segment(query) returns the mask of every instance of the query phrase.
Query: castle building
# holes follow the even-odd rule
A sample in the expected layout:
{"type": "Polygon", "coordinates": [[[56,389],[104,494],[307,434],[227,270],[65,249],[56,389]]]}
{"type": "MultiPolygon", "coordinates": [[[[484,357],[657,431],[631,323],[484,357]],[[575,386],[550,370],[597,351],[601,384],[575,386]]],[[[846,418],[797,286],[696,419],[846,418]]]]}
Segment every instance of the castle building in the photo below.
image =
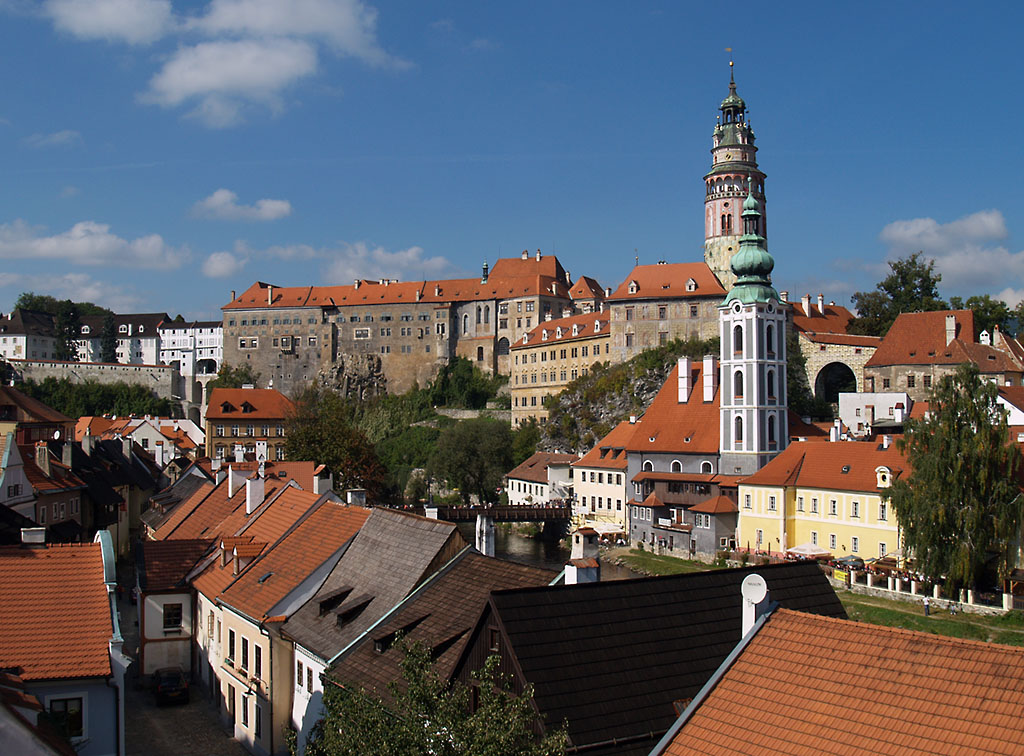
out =
{"type": "Polygon", "coordinates": [[[787,446],[788,439],[786,380],[786,333],[788,308],[780,303],[780,298],[769,280],[775,262],[764,246],[764,238],[760,234],[762,217],[753,190],[754,179],[748,179],[750,187],[742,212],[744,234],[740,239],[738,252],[732,257],[730,264],[735,283],[720,306],[721,407],[720,414],[721,472],[729,474],[753,474],[787,446]]]}
{"type": "Polygon", "coordinates": [[[705,211],[705,261],[727,289],[736,281],[730,269],[730,260],[739,251],[742,229],[742,205],[749,181],[752,195],[760,210],[759,226],[756,231],[766,249],[766,223],[764,186],[765,174],[759,170],[756,159],[755,135],[746,117],[746,103],[738,96],[730,62],[730,78],[729,93],[720,106],[721,113],[713,133],[712,166],[705,178],[706,188],[705,211]]]}

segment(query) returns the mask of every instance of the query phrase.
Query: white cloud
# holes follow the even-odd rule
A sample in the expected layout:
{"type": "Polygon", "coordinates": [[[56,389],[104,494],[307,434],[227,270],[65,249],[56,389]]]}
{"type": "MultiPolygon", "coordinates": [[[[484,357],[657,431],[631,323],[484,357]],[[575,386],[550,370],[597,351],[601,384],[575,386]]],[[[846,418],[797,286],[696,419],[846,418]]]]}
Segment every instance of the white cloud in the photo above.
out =
{"type": "Polygon", "coordinates": [[[80,189],[73,185],[66,185],[60,190],[59,195],[60,198],[70,198],[76,196],[80,193],[80,189]]]}
{"type": "Polygon", "coordinates": [[[124,268],[171,269],[180,267],[189,257],[188,249],[168,246],[159,235],[153,234],[128,240],[111,233],[109,225],[84,220],[63,233],[48,236],[18,219],[12,223],[0,225],[0,259],[58,259],[81,265],[94,266],[101,265],[124,268]]]}
{"type": "Polygon", "coordinates": [[[193,214],[199,217],[221,220],[239,220],[270,221],[286,217],[291,214],[292,207],[288,200],[260,199],[252,205],[238,205],[237,200],[237,194],[225,188],[220,188],[208,197],[196,203],[193,208],[193,214]]]}
{"type": "Polygon", "coordinates": [[[376,35],[377,11],[358,0],[221,0],[212,0],[205,15],[191,19],[188,26],[211,35],[248,36],[257,38],[282,37],[320,39],[326,42],[337,55],[354,57],[373,66],[404,67],[408,64],[389,54],[380,47],[376,35]]]}
{"type": "Polygon", "coordinates": [[[139,98],[168,108],[197,100],[197,106],[190,114],[209,126],[219,128],[230,126],[240,122],[242,108],[247,104],[256,103],[276,110],[280,108],[280,93],[284,88],[317,71],[317,52],[313,45],[305,41],[284,39],[213,41],[179,49],[150,81],[149,90],[139,98]]]}
{"type": "Polygon", "coordinates": [[[44,5],[44,12],[51,17],[56,28],[82,39],[96,39],[126,42],[130,44],[143,44],[152,42],[162,37],[172,26],[171,0],[48,0],[44,5]]]}
{"type": "Polygon", "coordinates": [[[926,258],[934,260],[936,271],[942,275],[941,288],[951,293],[965,295],[990,293],[1000,288],[1012,292],[1014,284],[1024,283],[1024,252],[1011,252],[1005,246],[994,243],[1007,237],[1008,233],[1003,215],[999,210],[984,210],[944,224],[929,217],[896,221],[887,225],[879,236],[890,248],[889,259],[903,257],[921,250],[926,258]]]}
{"type": "Polygon", "coordinates": [[[470,49],[477,51],[490,51],[498,48],[498,44],[490,39],[484,38],[476,38],[470,42],[470,49]]]}
{"type": "Polygon", "coordinates": [[[84,273],[66,273],[61,275],[43,274],[32,275],[0,271],[0,288],[8,288],[53,296],[59,299],[72,299],[76,301],[88,301],[111,309],[117,312],[127,312],[136,311],[143,301],[141,296],[112,284],[107,280],[97,280],[84,273]]]}
{"type": "Polygon", "coordinates": [[[81,136],[79,132],[74,130],[62,130],[48,134],[43,134],[37,133],[29,136],[23,139],[23,143],[30,147],[37,148],[58,147],[81,143],[81,136]]]}
{"type": "Polygon", "coordinates": [[[248,261],[245,257],[239,256],[227,251],[220,251],[211,254],[204,262],[202,266],[202,272],[207,276],[213,278],[223,278],[238,274],[244,268],[248,261]]]}
{"type": "Polygon", "coordinates": [[[425,257],[423,248],[416,246],[392,252],[378,246],[372,247],[364,242],[342,243],[339,248],[328,251],[323,255],[331,260],[324,275],[330,283],[350,283],[355,279],[372,279],[389,278],[408,281],[452,277],[460,272],[448,259],[441,256],[425,257]]]}

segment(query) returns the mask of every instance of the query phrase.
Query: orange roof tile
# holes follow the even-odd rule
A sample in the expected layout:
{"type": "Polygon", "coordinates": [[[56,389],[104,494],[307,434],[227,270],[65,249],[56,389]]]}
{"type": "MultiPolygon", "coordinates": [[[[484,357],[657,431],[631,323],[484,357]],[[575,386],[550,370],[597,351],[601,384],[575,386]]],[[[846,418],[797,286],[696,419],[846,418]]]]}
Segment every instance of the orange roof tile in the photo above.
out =
{"type": "Polygon", "coordinates": [[[814,756],[831,753],[865,753],[895,756],[968,753],[986,756],[1021,752],[1024,726],[1019,710],[1024,693],[1024,649],[813,615],[780,608],[774,612],[660,753],[670,756],[754,754],[761,756],[814,756]]]}
{"type": "Polygon", "coordinates": [[[111,673],[108,643],[113,633],[110,604],[105,584],[101,547],[99,543],[50,545],[44,548],[0,547],[0,667],[17,669],[25,681],[109,676],[111,673]]]}
{"type": "Polygon", "coordinates": [[[294,410],[293,402],[275,389],[238,389],[214,388],[210,395],[207,413],[207,420],[225,420],[242,422],[264,420],[279,420],[290,416],[294,410]]]}
{"type": "Polygon", "coordinates": [[[845,307],[836,305],[834,303],[826,304],[823,309],[817,307],[815,302],[809,305],[810,315],[805,311],[801,302],[791,302],[791,317],[794,326],[802,333],[833,334],[846,334],[849,322],[854,318],[852,312],[845,307]]]}
{"type": "Polygon", "coordinates": [[[505,476],[510,479],[523,480],[546,484],[548,480],[548,466],[561,464],[568,465],[577,459],[576,455],[571,454],[544,452],[536,452],[530,457],[505,476]]]}
{"type": "Polygon", "coordinates": [[[49,476],[37,465],[35,455],[35,447],[28,445],[19,445],[19,451],[23,461],[23,471],[28,481],[34,490],[40,493],[46,493],[75,490],[85,488],[85,484],[82,480],[72,473],[71,469],[55,459],[48,451],[50,471],[49,476]]]}
{"type": "Polygon", "coordinates": [[[794,442],[760,470],[742,481],[744,485],[781,486],[798,486],[806,488],[872,492],[877,490],[876,467],[888,466],[894,479],[909,470],[909,464],[893,443],[885,450],[879,443],[869,442],[847,441],[822,443],[808,442],[794,442]]]}
{"type": "Polygon", "coordinates": [[[988,356],[1003,355],[1003,359],[1012,363],[1012,358],[1006,353],[989,346],[977,344],[972,310],[957,310],[908,313],[900,314],[883,339],[878,349],[866,363],[866,367],[918,364],[956,364],[970,360],[978,362],[982,372],[987,372],[988,356]],[[956,326],[956,338],[948,345],[946,339],[946,315],[954,315],[956,326]]]}
{"type": "Polygon", "coordinates": [[[703,402],[703,362],[693,362],[691,366],[691,383],[693,387],[686,402],[678,403],[678,364],[672,371],[644,414],[634,426],[634,431],[627,447],[630,452],[666,452],[677,451],[692,454],[715,454],[719,453],[720,431],[719,404],[721,391],[717,387],[712,402],[703,402]]]}
{"type": "Polygon", "coordinates": [[[593,448],[582,457],[573,463],[573,467],[589,467],[625,470],[627,466],[626,446],[634,430],[634,425],[628,421],[622,421],[596,444],[593,448]]]}
{"type": "Polygon", "coordinates": [[[840,345],[871,348],[876,348],[881,344],[882,338],[874,336],[828,333],[816,333],[806,332],[801,335],[814,343],[825,344],[840,345]]]}
{"type": "Polygon", "coordinates": [[[608,300],[613,301],[724,296],[726,291],[706,263],[685,263],[640,265],[636,266],[622,283],[613,291],[608,300]],[[693,291],[687,291],[687,284],[691,278],[697,285],[693,291]],[[630,293],[631,283],[636,283],[636,293],[630,293]]]}
{"type": "Polygon", "coordinates": [[[573,300],[599,298],[604,298],[604,289],[595,279],[585,276],[581,276],[569,291],[569,293],[573,300]]]}
{"type": "Polygon", "coordinates": [[[592,312],[542,322],[513,343],[512,349],[520,349],[539,346],[548,343],[557,343],[599,336],[610,336],[608,313],[592,312]],[[574,326],[576,331],[574,336],[574,326]]]}
{"type": "Polygon", "coordinates": [[[151,591],[171,589],[180,586],[187,575],[196,564],[210,549],[215,544],[212,539],[145,541],[137,547],[142,549],[142,557],[140,564],[140,583],[143,591],[151,591]]]}
{"type": "Polygon", "coordinates": [[[174,509],[157,529],[153,535],[153,540],[162,540],[172,537],[172,535],[185,519],[189,517],[212,492],[215,488],[215,484],[209,481],[203,481],[197,489],[174,509]]]}
{"type": "Polygon", "coordinates": [[[738,507],[735,501],[725,496],[721,495],[707,499],[691,507],[689,511],[693,512],[713,514],[737,512],[738,507]]]}

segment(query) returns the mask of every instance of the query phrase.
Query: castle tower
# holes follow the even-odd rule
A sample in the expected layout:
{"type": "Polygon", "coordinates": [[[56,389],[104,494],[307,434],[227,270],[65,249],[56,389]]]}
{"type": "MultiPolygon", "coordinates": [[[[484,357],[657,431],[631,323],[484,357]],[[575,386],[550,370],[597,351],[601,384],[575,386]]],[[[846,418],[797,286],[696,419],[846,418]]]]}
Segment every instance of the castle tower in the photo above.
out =
{"type": "Polygon", "coordinates": [[[719,308],[721,350],[720,469],[723,474],[753,474],[788,445],[786,378],[786,312],[769,280],[775,262],[764,246],[764,240],[759,231],[764,225],[753,188],[756,178],[750,177],[747,198],[742,205],[743,235],[738,238],[738,250],[731,260],[731,274],[735,281],[719,308]]]}
{"type": "Polygon", "coordinates": [[[748,178],[752,181],[753,196],[758,203],[761,212],[759,234],[766,249],[766,226],[764,184],[765,174],[757,168],[754,133],[746,119],[746,105],[737,93],[730,60],[730,78],[729,93],[720,106],[721,113],[713,133],[712,169],[705,177],[706,188],[705,211],[705,261],[728,290],[735,280],[730,269],[730,260],[739,248],[742,231],[741,205],[746,194],[748,178]]]}

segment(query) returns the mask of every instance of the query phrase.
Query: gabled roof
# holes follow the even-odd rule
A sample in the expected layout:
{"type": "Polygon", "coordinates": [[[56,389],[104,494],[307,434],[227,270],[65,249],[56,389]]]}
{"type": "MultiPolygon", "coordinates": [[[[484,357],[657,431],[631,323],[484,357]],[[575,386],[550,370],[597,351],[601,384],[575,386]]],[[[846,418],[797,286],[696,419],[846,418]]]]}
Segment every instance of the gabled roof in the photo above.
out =
{"type": "Polygon", "coordinates": [[[108,644],[113,634],[110,602],[104,580],[104,567],[100,543],[49,545],[43,548],[0,547],[0,668],[14,668],[27,681],[110,676],[111,668],[108,644]]]}
{"type": "MultiPolygon", "coordinates": [[[[115,331],[119,332],[122,326],[127,326],[133,338],[141,337],[145,338],[158,336],[158,330],[161,325],[170,322],[169,316],[165,313],[140,313],[136,314],[113,314],[115,331]]],[[[87,315],[80,318],[83,329],[81,336],[88,339],[97,338],[101,335],[106,315],[87,315]],[[88,332],[84,328],[88,326],[88,332]]]]}
{"type": "Polygon", "coordinates": [[[512,350],[536,347],[551,344],[602,336],[610,336],[609,326],[610,318],[607,312],[596,311],[588,313],[544,321],[515,341],[511,346],[512,350]]]}
{"type": "Polygon", "coordinates": [[[576,455],[572,454],[544,452],[535,452],[534,454],[507,474],[507,479],[522,480],[544,484],[548,484],[548,468],[552,465],[569,465],[577,459],[576,455]]]}
{"type": "Polygon", "coordinates": [[[588,452],[584,456],[572,463],[574,467],[589,467],[619,470],[626,470],[628,465],[626,451],[626,447],[634,429],[634,425],[627,420],[621,422],[606,435],[588,452]]]}
{"type": "Polygon", "coordinates": [[[19,423],[37,423],[74,424],[74,420],[57,411],[11,386],[0,385],[0,418],[17,421],[19,423]]]}
{"type": "Polygon", "coordinates": [[[466,545],[455,524],[426,518],[387,508],[375,508],[318,592],[282,625],[282,631],[304,648],[326,660],[331,659],[405,597],[423,580],[436,571],[466,545]],[[362,597],[371,600],[356,612],[348,613],[362,597]]]}
{"type": "Polygon", "coordinates": [[[737,503],[733,500],[725,496],[720,495],[712,497],[695,505],[688,510],[692,512],[712,514],[720,514],[733,513],[738,511],[737,503]]]}
{"type": "Polygon", "coordinates": [[[1010,353],[977,343],[973,312],[968,310],[904,313],[899,315],[875,352],[867,362],[866,367],[898,365],[958,364],[967,361],[975,361],[983,372],[994,372],[1008,369],[1019,370],[1010,353]],[[953,315],[956,324],[954,340],[947,345],[946,332],[946,315],[953,315]]]}
{"type": "Polygon", "coordinates": [[[289,417],[294,410],[294,405],[289,399],[275,389],[237,389],[215,388],[210,394],[206,420],[224,420],[242,423],[264,420],[279,420],[289,417]]]}
{"type": "Polygon", "coordinates": [[[187,539],[189,540],[143,541],[137,548],[137,554],[139,585],[143,591],[157,591],[184,588],[186,577],[196,564],[210,549],[214,543],[214,539],[187,539]]]}
{"type": "Polygon", "coordinates": [[[604,297],[604,291],[599,282],[592,278],[587,276],[581,276],[568,292],[573,300],[588,299],[599,299],[604,297]]]}
{"type": "MultiPolygon", "coordinates": [[[[490,610],[503,629],[523,681],[534,684],[534,700],[547,727],[557,727],[566,720],[571,744],[577,746],[665,732],[677,716],[672,702],[694,697],[740,640],[742,607],[740,582],[754,571],[764,577],[773,600],[787,607],[845,618],[845,611],[820,568],[814,563],[792,563],[618,581],[500,591],[491,595],[490,610]]],[[[467,660],[463,655],[455,672],[461,676],[467,660]]],[[[485,615],[477,625],[494,620],[485,615]]]]}
{"type": "Polygon", "coordinates": [[[691,367],[691,390],[686,402],[678,403],[678,382],[679,364],[675,366],[644,414],[633,427],[634,431],[627,448],[632,452],[674,452],[690,454],[718,454],[720,446],[720,419],[719,414],[720,388],[716,386],[713,401],[703,402],[703,362],[692,362],[691,367]]]}
{"type": "Polygon", "coordinates": [[[830,303],[821,308],[817,307],[815,302],[809,305],[810,315],[805,311],[801,302],[790,302],[792,323],[797,330],[802,333],[833,334],[846,334],[849,323],[853,318],[853,314],[848,308],[830,303]]]}
{"type": "Polygon", "coordinates": [[[886,450],[877,442],[846,441],[842,442],[794,442],[757,472],[742,480],[742,485],[773,486],[795,486],[809,488],[864,492],[878,492],[876,468],[883,466],[890,470],[892,480],[909,471],[909,463],[893,443],[886,450]]]}
{"type": "Polygon", "coordinates": [[[806,756],[831,753],[863,753],[905,756],[964,753],[987,755],[1018,753],[1024,740],[1024,720],[1020,716],[1020,702],[1024,696],[1024,649],[807,614],[779,608],[767,619],[722,677],[681,726],[662,753],[667,756],[755,754],[759,756],[806,756]]]}
{"type": "Polygon", "coordinates": [[[707,297],[724,297],[726,292],[722,285],[706,263],[684,263],[641,265],[636,266],[622,283],[608,296],[608,301],[613,301],[707,297]],[[688,283],[691,279],[696,286],[692,290],[688,290],[688,283]]]}
{"type": "Polygon", "coordinates": [[[53,316],[45,312],[20,309],[16,309],[9,315],[0,315],[0,334],[11,336],[39,336],[53,338],[55,332],[53,316]]]}
{"type": "MultiPolygon", "coordinates": [[[[37,463],[35,455],[35,447],[24,445],[19,447],[19,452],[23,462],[23,471],[29,483],[36,492],[43,495],[65,491],[71,491],[85,488],[86,484],[77,476],[72,473],[71,469],[52,457],[49,460],[50,471],[48,475],[37,463]]],[[[48,448],[45,453],[49,456],[48,448]]]]}
{"type": "Polygon", "coordinates": [[[389,683],[400,681],[402,654],[393,644],[397,633],[401,632],[409,642],[420,642],[433,650],[436,672],[443,680],[449,677],[492,590],[546,584],[555,577],[555,573],[535,567],[483,556],[471,548],[466,548],[341,654],[328,670],[328,679],[346,687],[367,689],[386,699],[390,698],[389,683]]]}

